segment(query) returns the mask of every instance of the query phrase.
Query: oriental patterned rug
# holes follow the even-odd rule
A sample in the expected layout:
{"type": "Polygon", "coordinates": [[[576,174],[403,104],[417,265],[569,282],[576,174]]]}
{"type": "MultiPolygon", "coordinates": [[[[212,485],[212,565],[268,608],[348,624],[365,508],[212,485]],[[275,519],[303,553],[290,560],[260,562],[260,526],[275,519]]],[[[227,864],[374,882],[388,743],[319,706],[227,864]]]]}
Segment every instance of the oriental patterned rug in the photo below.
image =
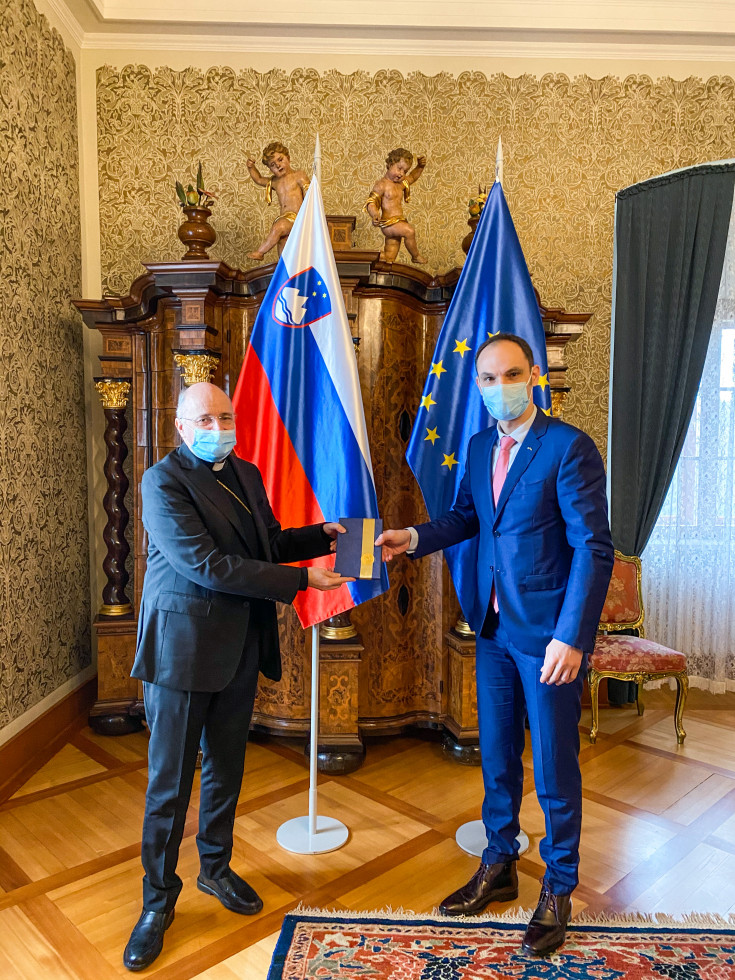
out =
{"type": "Polygon", "coordinates": [[[490,980],[494,978],[550,980],[561,978],[587,980],[735,980],[735,921],[697,915],[677,920],[639,916],[585,919],[584,913],[572,922],[564,946],[549,958],[537,959],[521,954],[520,945],[530,913],[451,920],[387,912],[361,914],[297,910],[285,917],[267,980],[345,980],[490,980]]]}

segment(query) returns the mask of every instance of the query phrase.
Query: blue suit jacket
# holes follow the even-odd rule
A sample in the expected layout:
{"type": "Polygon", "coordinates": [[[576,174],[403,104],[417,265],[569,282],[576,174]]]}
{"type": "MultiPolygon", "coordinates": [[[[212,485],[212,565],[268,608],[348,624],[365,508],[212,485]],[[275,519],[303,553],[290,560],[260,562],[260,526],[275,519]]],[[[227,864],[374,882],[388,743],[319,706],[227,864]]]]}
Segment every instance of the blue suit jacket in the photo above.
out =
{"type": "Polygon", "coordinates": [[[583,432],[557,419],[548,417],[539,410],[511,465],[496,509],[492,492],[492,451],[498,437],[497,425],[480,432],[470,440],[465,471],[453,508],[438,519],[418,526],[419,544],[413,558],[428,554],[479,534],[476,601],[470,624],[477,634],[487,633],[497,619],[489,600],[494,583],[504,627],[513,643],[520,651],[542,657],[552,636],[585,652],[591,652],[613,565],[613,550],[607,514],[606,481],[602,460],[592,440],[583,432]]]}

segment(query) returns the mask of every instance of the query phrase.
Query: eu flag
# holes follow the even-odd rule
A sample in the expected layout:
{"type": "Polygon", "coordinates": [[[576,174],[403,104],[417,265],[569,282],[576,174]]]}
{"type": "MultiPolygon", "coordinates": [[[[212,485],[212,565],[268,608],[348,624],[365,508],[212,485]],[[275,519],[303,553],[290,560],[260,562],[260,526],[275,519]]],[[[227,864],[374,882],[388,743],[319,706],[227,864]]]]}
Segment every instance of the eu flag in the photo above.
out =
{"type": "MultiPolygon", "coordinates": [[[[500,182],[496,180],[488,196],[464,266],[442,326],[410,438],[406,459],[419,484],[430,518],[434,519],[452,508],[461,479],[470,437],[492,423],[476,386],[474,358],[479,345],[499,331],[516,334],[528,342],[542,374],[534,391],[534,402],[549,415],[551,406],[544,329],[530,276],[500,182]]],[[[465,618],[470,618],[475,601],[477,554],[477,538],[446,549],[444,553],[465,618]]]]}

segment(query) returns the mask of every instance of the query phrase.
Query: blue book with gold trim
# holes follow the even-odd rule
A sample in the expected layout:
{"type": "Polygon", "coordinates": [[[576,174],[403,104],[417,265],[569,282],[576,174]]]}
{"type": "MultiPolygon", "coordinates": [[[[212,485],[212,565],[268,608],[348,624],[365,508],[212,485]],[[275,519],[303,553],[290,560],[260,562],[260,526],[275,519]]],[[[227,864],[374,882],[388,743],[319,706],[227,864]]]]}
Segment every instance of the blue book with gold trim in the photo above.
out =
{"type": "Polygon", "coordinates": [[[383,525],[382,518],[344,518],[339,521],[346,529],[346,533],[337,535],[335,569],[340,575],[357,579],[379,579],[381,575],[381,548],[373,546],[375,539],[382,533],[383,525]]]}

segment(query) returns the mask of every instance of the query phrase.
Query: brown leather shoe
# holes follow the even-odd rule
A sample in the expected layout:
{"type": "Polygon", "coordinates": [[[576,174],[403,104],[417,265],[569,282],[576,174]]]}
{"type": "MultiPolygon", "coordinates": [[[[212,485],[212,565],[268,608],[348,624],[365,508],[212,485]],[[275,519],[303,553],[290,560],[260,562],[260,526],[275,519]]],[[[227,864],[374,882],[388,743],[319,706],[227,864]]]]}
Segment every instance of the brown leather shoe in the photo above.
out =
{"type": "Polygon", "coordinates": [[[546,885],[543,885],[538,905],[532,917],[524,937],[521,948],[523,952],[533,956],[546,956],[558,949],[565,941],[567,923],[571,917],[572,905],[570,894],[558,895],[553,894],[546,885]]]}
{"type": "Polygon", "coordinates": [[[503,863],[482,864],[469,881],[461,888],[454,892],[442,901],[438,911],[443,915],[449,916],[472,915],[480,912],[491,902],[509,901],[518,897],[518,885],[516,860],[503,863]]]}

